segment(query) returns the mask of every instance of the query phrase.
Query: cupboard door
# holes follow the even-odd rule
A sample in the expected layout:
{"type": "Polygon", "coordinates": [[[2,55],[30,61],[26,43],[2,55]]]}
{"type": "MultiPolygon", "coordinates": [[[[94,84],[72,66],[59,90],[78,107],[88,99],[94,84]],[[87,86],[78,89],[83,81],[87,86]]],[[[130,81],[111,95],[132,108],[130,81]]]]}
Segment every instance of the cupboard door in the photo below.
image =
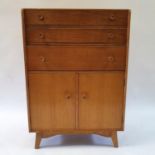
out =
{"type": "Polygon", "coordinates": [[[31,130],[33,131],[37,131],[55,129],[74,129],[75,127],[75,74],[70,72],[29,72],[28,74],[28,78],[29,100],[29,110],[31,118],[30,122],[31,124],[31,130]]]}
{"type": "Polygon", "coordinates": [[[84,72],[79,74],[79,128],[82,129],[115,129],[113,128],[121,129],[122,125],[123,112],[124,96],[124,72],[119,71],[107,72],[84,72]]]}

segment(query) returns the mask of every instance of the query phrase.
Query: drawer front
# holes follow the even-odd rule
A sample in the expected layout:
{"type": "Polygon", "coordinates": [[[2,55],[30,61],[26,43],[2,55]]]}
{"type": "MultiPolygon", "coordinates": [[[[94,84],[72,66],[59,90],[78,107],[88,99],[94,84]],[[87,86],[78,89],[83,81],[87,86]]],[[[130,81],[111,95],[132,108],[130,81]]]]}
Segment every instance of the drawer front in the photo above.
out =
{"type": "Polygon", "coordinates": [[[127,20],[129,11],[127,10],[66,10],[42,10],[36,9],[38,10],[29,9],[25,9],[24,12],[25,16],[25,20],[26,24],[30,25],[34,24],[35,25],[62,25],[73,25],[71,26],[78,25],[95,25],[93,26],[100,25],[107,25],[111,26],[115,25],[118,26],[122,26],[126,27],[127,25],[127,20]]]}
{"type": "Polygon", "coordinates": [[[96,43],[103,44],[117,44],[122,45],[126,44],[126,39],[127,29],[90,29],[92,28],[87,29],[67,28],[28,28],[27,31],[27,44],[40,43],[51,43],[49,42],[56,43],[89,43],[98,44],[96,43]]]}
{"type": "Polygon", "coordinates": [[[125,70],[126,56],[126,47],[113,47],[93,46],[27,46],[26,48],[27,54],[26,52],[27,58],[27,65],[28,65],[27,69],[30,70],[125,70]]]}

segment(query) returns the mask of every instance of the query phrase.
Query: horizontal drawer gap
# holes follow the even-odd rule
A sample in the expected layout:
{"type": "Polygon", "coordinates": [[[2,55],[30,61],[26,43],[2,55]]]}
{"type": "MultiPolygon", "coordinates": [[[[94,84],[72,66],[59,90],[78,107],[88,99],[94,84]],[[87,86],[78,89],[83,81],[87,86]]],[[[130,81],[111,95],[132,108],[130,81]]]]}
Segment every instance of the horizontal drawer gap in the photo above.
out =
{"type": "Polygon", "coordinates": [[[96,25],[98,26],[94,25],[85,25],[87,26],[83,25],[28,25],[26,24],[28,29],[31,28],[38,28],[53,29],[127,29],[127,27],[125,26],[116,26],[118,25],[114,26],[112,26],[108,25],[110,26],[106,25],[107,26],[103,25],[96,25]]]}
{"type": "Polygon", "coordinates": [[[114,45],[110,44],[112,45],[108,44],[68,44],[70,43],[66,44],[62,44],[58,43],[54,44],[53,43],[47,44],[48,43],[44,44],[46,43],[42,44],[38,44],[32,43],[34,44],[29,44],[25,46],[28,47],[35,46],[33,47],[38,46],[38,47],[41,46],[39,47],[46,46],[50,46],[48,47],[53,46],[51,47],[56,46],[66,46],[64,47],[68,46],[66,47],[73,46],[78,46],[91,47],[95,47],[93,46],[98,47],[109,47],[107,48],[121,47],[127,48],[127,45],[115,45],[117,44],[114,45]]]}
{"type": "Polygon", "coordinates": [[[117,44],[115,43],[111,44],[97,43],[89,43],[91,42],[87,43],[70,43],[66,42],[68,43],[61,42],[55,43],[57,42],[50,43],[52,42],[46,42],[42,43],[38,42],[40,43],[34,42],[36,43],[32,42],[27,42],[27,44],[26,42],[27,46],[32,46],[30,45],[37,46],[39,45],[40,47],[41,45],[48,46],[78,46],[76,45],[80,46],[78,45],[83,46],[104,46],[102,47],[106,46],[110,46],[114,47],[115,46],[119,46],[126,47],[126,44],[117,44]]]}
{"type": "Polygon", "coordinates": [[[59,71],[62,72],[68,72],[66,71],[75,72],[88,72],[86,71],[91,72],[106,72],[110,71],[111,72],[124,71],[125,73],[125,69],[119,70],[100,70],[94,69],[96,70],[26,70],[29,72],[56,72],[54,71],[59,72],[59,71]]]}

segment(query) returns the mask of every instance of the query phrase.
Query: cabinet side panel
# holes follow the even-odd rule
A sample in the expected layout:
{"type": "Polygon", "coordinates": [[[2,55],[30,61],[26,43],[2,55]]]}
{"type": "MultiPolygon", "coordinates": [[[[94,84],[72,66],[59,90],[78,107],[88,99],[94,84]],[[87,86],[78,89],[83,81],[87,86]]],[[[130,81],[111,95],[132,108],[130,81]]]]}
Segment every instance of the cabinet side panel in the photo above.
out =
{"type": "Polygon", "coordinates": [[[127,39],[126,54],[126,64],[125,75],[125,79],[124,94],[124,98],[123,111],[122,126],[122,132],[124,130],[125,122],[125,113],[126,101],[127,87],[128,73],[128,68],[129,54],[129,47],[130,33],[130,28],[131,14],[131,10],[128,10],[128,16],[127,21],[128,19],[127,24],[127,37],[126,41],[127,39]]]}
{"type": "Polygon", "coordinates": [[[28,84],[27,69],[27,59],[26,44],[26,39],[25,34],[26,36],[25,32],[26,34],[25,28],[26,24],[25,26],[25,9],[22,9],[21,12],[22,24],[22,28],[23,40],[23,44],[24,58],[25,72],[25,76],[26,90],[26,96],[27,108],[28,120],[29,132],[31,132],[31,124],[30,113],[29,110],[30,112],[29,107],[29,97],[28,93],[29,95],[28,90],[28,84]]]}

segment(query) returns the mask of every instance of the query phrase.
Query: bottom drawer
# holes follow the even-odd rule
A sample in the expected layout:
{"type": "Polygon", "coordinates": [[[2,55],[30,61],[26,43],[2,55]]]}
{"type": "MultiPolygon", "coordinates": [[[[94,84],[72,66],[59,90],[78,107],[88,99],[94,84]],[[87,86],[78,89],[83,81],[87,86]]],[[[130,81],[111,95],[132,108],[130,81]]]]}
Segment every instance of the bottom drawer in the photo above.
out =
{"type": "Polygon", "coordinates": [[[113,47],[93,46],[84,46],[80,45],[82,46],[27,46],[26,49],[27,58],[28,70],[123,70],[125,69],[126,59],[126,47],[113,47]]]}

